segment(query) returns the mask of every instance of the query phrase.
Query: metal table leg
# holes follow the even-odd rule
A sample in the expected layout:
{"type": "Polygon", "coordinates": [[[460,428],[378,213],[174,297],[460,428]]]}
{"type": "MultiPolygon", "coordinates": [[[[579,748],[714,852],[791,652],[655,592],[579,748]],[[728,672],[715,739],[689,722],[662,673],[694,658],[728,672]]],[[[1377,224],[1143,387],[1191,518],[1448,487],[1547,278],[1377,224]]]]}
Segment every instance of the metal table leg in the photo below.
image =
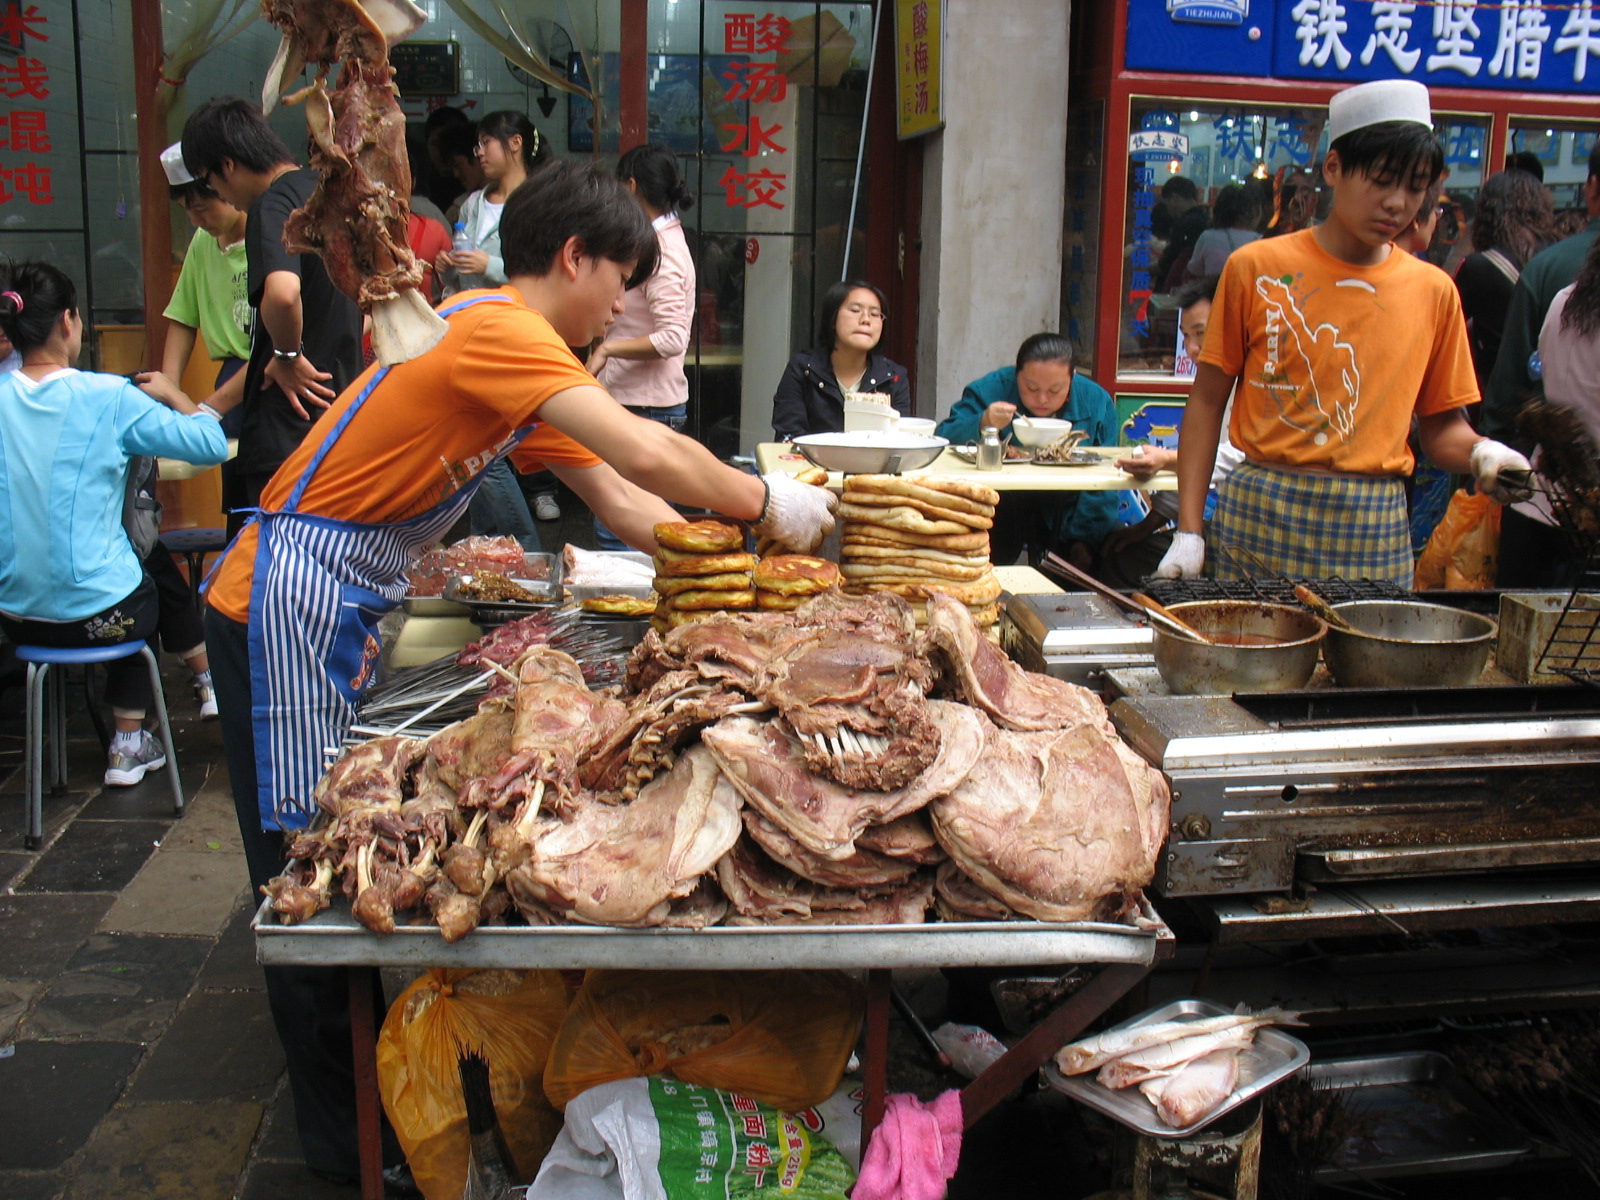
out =
{"type": "Polygon", "coordinates": [[[349,995],[355,1090],[356,1094],[358,1146],[362,1200],[384,1200],[384,1192],[378,1079],[376,1059],[375,999],[373,989],[376,970],[365,967],[348,968],[349,995]]]}
{"type": "Polygon", "coordinates": [[[892,972],[886,969],[874,969],[867,972],[866,1026],[864,1074],[866,1095],[860,1144],[865,1149],[884,1114],[887,1091],[888,1026],[891,997],[890,993],[892,972]]]}

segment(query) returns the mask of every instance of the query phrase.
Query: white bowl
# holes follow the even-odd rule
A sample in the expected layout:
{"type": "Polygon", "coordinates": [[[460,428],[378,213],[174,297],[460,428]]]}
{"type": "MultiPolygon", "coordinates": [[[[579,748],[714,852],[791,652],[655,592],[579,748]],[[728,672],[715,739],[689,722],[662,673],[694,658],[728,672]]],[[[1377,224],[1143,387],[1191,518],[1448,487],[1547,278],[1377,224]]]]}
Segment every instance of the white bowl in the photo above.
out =
{"type": "Polygon", "coordinates": [[[918,436],[934,436],[938,424],[934,419],[901,417],[895,427],[899,433],[918,436]]]}
{"type": "Polygon", "coordinates": [[[829,470],[852,474],[894,473],[922,468],[933,462],[948,444],[945,438],[913,435],[896,430],[841,433],[835,432],[804,435],[793,440],[793,444],[813,464],[829,470]]]}
{"type": "Polygon", "coordinates": [[[1071,432],[1074,424],[1068,419],[1028,417],[1027,421],[1014,420],[1011,427],[1014,440],[1020,445],[1029,449],[1038,449],[1044,447],[1071,432]]]}

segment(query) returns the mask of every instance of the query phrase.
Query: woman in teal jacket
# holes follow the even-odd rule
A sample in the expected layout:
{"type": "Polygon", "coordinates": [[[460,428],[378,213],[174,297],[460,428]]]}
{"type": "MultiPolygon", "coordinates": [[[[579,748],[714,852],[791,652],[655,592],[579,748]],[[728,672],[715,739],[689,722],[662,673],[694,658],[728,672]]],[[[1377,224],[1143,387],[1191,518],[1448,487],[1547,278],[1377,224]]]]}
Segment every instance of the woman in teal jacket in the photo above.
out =
{"type": "MultiPolygon", "coordinates": [[[[45,263],[24,262],[0,267],[0,330],[22,355],[19,367],[0,377],[0,629],[15,643],[69,648],[107,645],[149,637],[157,627],[157,594],[121,522],[131,456],[168,456],[206,465],[222,462],[228,450],[218,417],[202,413],[164,374],[141,375],[138,388],[120,376],[77,371],[83,329],[74,285],[62,272],[45,263]]],[[[106,785],[130,785],[166,763],[162,747],[141,725],[152,694],[144,662],[135,656],[106,663],[106,697],[113,707],[117,728],[105,777],[106,785]]]]}
{"type": "MultiPolygon", "coordinates": [[[[1087,433],[1086,444],[1100,446],[1117,445],[1120,428],[1111,396],[1101,387],[1072,369],[1073,346],[1065,336],[1042,332],[1026,339],[1018,350],[1015,365],[997,369],[967,385],[962,396],[935,431],[955,445],[975,444],[985,426],[1000,429],[1002,441],[1010,437],[1013,417],[1021,407],[1031,416],[1066,419],[1087,433]]],[[[991,533],[991,556],[997,564],[1011,564],[1027,545],[1040,553],[1051,549],[1083,569],[1091,570],[1096,552],[1107,536],[1122,523],[1117,517],[1121,493],[1112,491],[1013,492],[1004,492],[991,533]]]]}

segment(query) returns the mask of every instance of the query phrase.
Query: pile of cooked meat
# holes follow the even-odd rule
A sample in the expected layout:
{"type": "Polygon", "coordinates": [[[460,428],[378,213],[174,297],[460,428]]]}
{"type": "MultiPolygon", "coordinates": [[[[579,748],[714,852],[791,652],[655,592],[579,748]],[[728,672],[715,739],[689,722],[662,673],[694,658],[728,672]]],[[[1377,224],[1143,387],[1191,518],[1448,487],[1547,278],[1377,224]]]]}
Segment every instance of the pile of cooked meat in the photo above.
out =
{"type": "Polygon", "coordinates": [[[286,924],[312,918],[341,887],[358,919],[375,933],[431,919],[452,942],[484,922],[585,923],[633,927],[729,924],[896,924],[924,922],[931,908],[946,920],[1126,920],[1151,876],[1167,828],[1170,797],[1164,778],[1118,740],[1097,697],[1080,687],[1020,669],[984,636],[960,602],[933,594],[922,631],[905,601],[893,595],[849,596],[831,590],[790,612],[733,613],[645,638],[631,655],[622,696],[591,692],[569,656],[537,645],[516,661],[517,689],[426,740],[386,736],[352,749],[333,765],[314,793],[324,817],[290,844],[288,869],[265,889],[286,924]]]}

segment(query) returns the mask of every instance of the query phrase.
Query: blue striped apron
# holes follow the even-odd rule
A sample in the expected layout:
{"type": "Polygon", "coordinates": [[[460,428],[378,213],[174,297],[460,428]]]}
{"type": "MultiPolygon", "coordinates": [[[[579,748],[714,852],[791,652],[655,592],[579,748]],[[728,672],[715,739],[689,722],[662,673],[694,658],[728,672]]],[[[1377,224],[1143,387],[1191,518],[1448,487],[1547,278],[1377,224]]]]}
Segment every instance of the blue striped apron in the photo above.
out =
{"type": "MultiPolygon", "coordinates": [[[[324,747],[338,746],[355,717],[355,702],[370,680],[381,648],[377,622],[400,603],[406,590],[405,568],[446,533],[464,511],[486,472],[537,427],[535,422],[515,430],[459,489],[429,511],[397,523],[373,524],[335,519],[297,511],[301,498],[324,458],[387,374],[381,368],[329,431],[280,511],[257,511],[258,541],[251,594],[249,645],[258,802],[263,829],[293,830],[306,827],[314,813],[313,789],[323,773],[324,747]]],[[[443,317],[480,302],[511,303],[507,296],[482,296],[439,310],[443,317]]]]}

